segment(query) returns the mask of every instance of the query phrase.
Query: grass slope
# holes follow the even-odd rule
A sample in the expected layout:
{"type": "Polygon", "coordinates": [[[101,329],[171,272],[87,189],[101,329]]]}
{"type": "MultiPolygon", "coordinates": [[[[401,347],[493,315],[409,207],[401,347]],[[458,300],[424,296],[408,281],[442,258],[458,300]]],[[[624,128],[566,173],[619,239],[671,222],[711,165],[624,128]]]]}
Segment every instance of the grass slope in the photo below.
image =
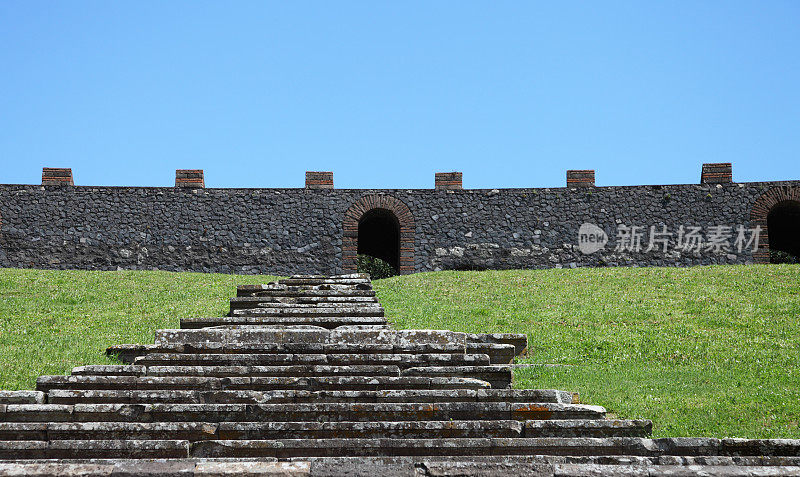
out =
{"type": "Polygon", "coordinates": [[[222,316],[228,312],[228,299],[234,295],[237,284],[269,282],[275,277],[142,271],[97,272],[0,269],[0,389],[33,389],[37,376],[45,374],[64,374],[73,367],[86,364],[113,364],[113,360],[104,356],[106,346],[127,343],[152,343],[156,328],[178,328],[180,318],[195,316],[222,316]]]}
{"type": "Polygon", "coordinates": [[[375,283],[388,317],[399,328],[443,328],[472,332],[520,332],[529,335],[529,357],[519,360],[523,363],[564,365],[556,367],[537,366],[516,371],[516,388],[540,387],[579,391],[583,402],[602,405],[621,418],[653,418],[655,436],[701,436],[800,439],[800,265],[767,266],[723,266],[684,268],[627,268],[470,272],[444,272],[397,277],[375,283]]]}
{"type": "MultiPolygon", "coordinates": [[[[426,273],[375,281],[375,287],[389,317],[398,328],[440,328],[477,332],[523,332],[529,335],[530,353],[521,363],[563,365],[559,367],[537,366],[516,371],[516,387],[546,387],[580,391],[584,402],[602,405],[621,418],[653,418],[656,436],[779,437],[800,438],[800,265],[788,266],[731,266],[687,268],[636,268],[426,273]]],[[[273,277],[154,272],[104,272],[15,270],[0,270],[0,389],[32,389],[38,374],[63,374],[76,365],[112,362],[102,354],[107,345],[125,343],[152,343],[154,329],[178,327],[179,317],[223,315],[237,284],[269,282],[273,277]]]]}

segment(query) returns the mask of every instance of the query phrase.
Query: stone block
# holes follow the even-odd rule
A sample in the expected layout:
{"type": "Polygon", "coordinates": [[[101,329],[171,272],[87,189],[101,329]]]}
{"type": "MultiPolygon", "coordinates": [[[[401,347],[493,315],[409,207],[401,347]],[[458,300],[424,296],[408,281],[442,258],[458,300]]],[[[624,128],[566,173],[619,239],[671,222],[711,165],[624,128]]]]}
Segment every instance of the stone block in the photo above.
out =
{"type": "Polygon", "coordinates": [[[458,190],[462,189],[462,172],[440,172],[435,174],[435,190],[458,190]]]}
{"type": "Polygon", "coordinates": [[[42,185],[49,185],[72,186],[74,185],[72,172],[71,168],[50,168],[44,167],[42,173],[42,185]]]}
{"type": "Polygon", "coordinates": [[[575,187],[595,187],[595,170],[568,170],[566,174],[567,179],[566,180],[568,188],[575,187]]]}
{"type": "Polygon", "coordinates": [[[327,171],[306,171],[305,176],[305,189],[334,189],[333,176],[333,172],[327,171]]]}
{"type": "Polygon", "coordinates": [[[184,188],[205,188],[204,179],[204,174],[203,170],[197,169],[192,170],[188,169],[180,170],[176,170],[175,187],[184,188]]]}
{"type": "Polygon", "coordinates": [[[701,180],[701,184],[709,184],[732,183],[732,163],[704,163],[702,167],[701,180]]]}

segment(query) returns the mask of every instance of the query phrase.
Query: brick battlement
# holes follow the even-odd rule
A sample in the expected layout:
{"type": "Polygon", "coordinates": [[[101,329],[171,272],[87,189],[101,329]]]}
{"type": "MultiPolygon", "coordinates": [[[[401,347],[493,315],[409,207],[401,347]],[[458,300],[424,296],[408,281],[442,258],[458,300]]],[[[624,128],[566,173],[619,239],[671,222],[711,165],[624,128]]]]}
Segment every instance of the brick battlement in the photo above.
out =
{"type": "Polygon", "coordinates": [[[705,184],[724,183],[732,183],[732,163],[706,163],[702,165],[701,183],[705,184]]]}
{"type": "Polygon", "coordinates": [[[567,187],[595,187],[595,170],[568,170],[566,176],[567,187]]]}
{"type": "MultiPolygon", "coordinates": [[[[706,163],[702,165],[701,184],[717,184],[732,183],[732,163],[706,163]]],[[[204,173],[203,169],[177,169],[175,179],[175,187],[188,188],[205,188],[204,173]]],[[[42,185],[74,185],[72,172],[72,168],[43,168],[42,175],[42,185]]],[[[435,172],[434,190],[463,190],[463,173],[456,171],[452,172],[435,172]]],[[[332,171],[305,171],[305,189],[334,189],[334,184],[332,171]]],[[[595,170],[566,170],[566,188],[595,187],[595,170]]]]}
{"type": "Polygon", "coordinates": [[[42,185],[67,185],[71,186],[74,185],[72,172],[71,168],[50,168],[44,167],[42,173],[42,185]]]}
{"type": "Polygon", "coordinates": [[[327,171],[307,171],[305,177],[305,189],[334,189],[333,172],[327,171]]]}
{"type": "Polygon", "coordinates": [[[462,189],[462,172],[441,172],[439,173],[435,173],[435,189],[440,190],[458,190],[462,189]]]}
{"type": "Polygon", "coordinates": [[[196,188],[205,188],[204,179],[204,174],[203,170],[197,169],[193,170],[189,169],[180,170],[176,170],[175,187],[196,188]]]}

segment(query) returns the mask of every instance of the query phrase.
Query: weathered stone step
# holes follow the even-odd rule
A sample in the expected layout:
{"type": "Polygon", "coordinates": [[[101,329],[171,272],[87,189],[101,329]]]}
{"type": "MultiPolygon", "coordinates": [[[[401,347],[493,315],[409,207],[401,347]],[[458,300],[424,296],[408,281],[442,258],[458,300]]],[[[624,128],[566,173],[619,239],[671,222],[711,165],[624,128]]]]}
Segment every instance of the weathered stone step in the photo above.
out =
{"type": "Polygon", "coordinates": [[[334,316],[276,316],[270,315],[238,316],[230,317],[212,317],[182,318],[180,322],[181,329],[196,329],[221,326],[240,325],[265,326],[278,325],[291,325],[304,324],[316,326],[327,329],[334,329],[342,326],[353,325],[370,325],[387,326],[387,320],[381,316],[344,316],[340,317],[334,316]]]}
{"type": "Polygon", "coordinates": [[[467,343],[465,352],[469,354],[486,354],[490,356],[491,364],[508,364],[512,363],[517,354],[516,347],[512,344],[482,343],[467,343]]]}
{"type": "Polygon", "coordinates": [[[219,439],[218,429],[220,424],[214,423],[192,422],[41,422],[0,422],[0,440],[27,440],[31,441],[42,440],[158,440],[196,440],[219,439]]]}
{"type": "Polygon", "coordinates": [[[359,377],[375,377],[379,376],[396,377],[400,375],[400,369],[396,366],[353,365],[349,366],[314,365],[291,365],[289,366],[147,366],[146,376],[84,375],[75,375],[65,376],[61,375],[41,376],[37,379],[37,390],[46,392],[52,389],[157,389],[152,386],[176,386],[176,389],[186,389],[198,385],[211,378],[226,378],[241,377],[245,378],[266,377],[310,378],[354,376],[359,377]],[[160,379],[166,377],[183,378],[170,380],[160,379]]]}
{"type": "MultiPolygon", "coordinates": [[[[374,343],[259,343],[255,342],[239,343],[202,342],[200,343],[165,343],[150,345],[133,344],[112,346],[106,349],[106,355],[116,356],[124,362],[131,363],[137,357],[155,353],[229,354],[266,354],[270,353],[285,354],[354,354],[465,354],[466,346],[457,344],[410,344],[398,345],[374,343]]],[[[494,365],[496,360],[503,360],[509,353],[513,354],[513,346],[509,345],[481,344],[480,348],[469,346],[470,354],[488,354],[494,365]]],[[[92,370],[93,366],[83,366],[87,370],[92,370]]]]}
{"type": "Polygon", "coordinates": [[[589,427],[591,435],[585,437],[648,437],[652,427],[651,421],[568,420],[538,421],[497,420],[491,421],[465,421],[384,421],[362,422],[274,422],[220,423],[218,429],[219,439],[257,439],[315,439],[338,438],[390,438],[415,439],[487,437],[573,437],[580,434],[584,426],[589,427]]]}
{"type": "Polygon", "coordinates": [[[299,310],[308,309],[316,309],[381,308],[376,298],[358,297],[349,298],[345,297],[327,297],[323,299],[315,298],[289,298],[291,299],[271,297],[267,299],[262,298],[258,298],[259,302],[243,303],[235,303],[238,305],[248,305],[246,306],[238,306],[237,309],[245,310],[256,309],[295,309],[299,310]]]}
{"type": "Polygon", "coordinates": [[[44,393],[37,391],[19,390],[21,391],[0,391],[0,404],[41,404],[45,402],[45,397],[44,393]]]}
{"type": "Polygon", "coordinates": [[[414,403],[396,402],[365,403],[318,402],[314,403],[246,404],[78,404],[70,405],[48,404],[7,405],[1,415],[3,422],[223,422],[243,422],[306,421],[324,422],[333,421],[388,421],[511,420],[588,419],[593,420],[605,418],[605,411],[602,407],[578,404],[548,403],[480,402],[414,403]]]}
{"type": "Polygon", "coordinates": [[[250,297],[232,298],[230,302],[230,307],[229,316],[240,310],[244,310],[262,308],[287,308],[291,307],[298,308],[327,308],[358,307],[365,308],[380,306],[376,297],[343,297],[339,296],[319,297],[295,297],[274,296],[270,297],[250,297]]]}
{"type": "Polygon", "coordinates": [[[71,370],[71,375],[100,376],[141,376],[145,375],[147,370],[145,366],[127,364],[129,365],[89,365],[76,367],[71,370]]]}
{"type": "Polygon", "coordinates": [[[47,376],[37,379],[37,387],[49,391],[58,389],[161,390],[218,390],[222,389],[266,391],[277,390],[377,390],[452,389],[483,389],[491,387],[488,382],[469,378],[447,377],[436,378],[409,376],[361,376],[271,377],[231,376],[224,373],[225,369],[216,369],[221,373],[216,376],[169,375],[155,376],[47,376]]]}
{"type": "Polygon", "coordinates": [[[367,438],[371,439],[382,438],[397,438],[401,439],[416,438],[458,438],[481,437],[520,437],[524,430],[523,422],[512,420],[498,420],[494,421],[384,421],[362,422],[271,422],[219,423],[218,439],[231,440],[294,439],[367,438]]]}
{"type": "Polygon", "coordinates": [[[781,440],[742,441],[709,439],[686,439],[693,442],[689,447],[675,439],[650,439],[634,437],[613,437],[609,438],[480,438],[426,439],[354,439],[350,438],[330,439],[231,440],[223,441],[199,441],[191,444],[191,455],[197,457],[273,457],[282,458],[316,456],[460,456],[505,455],[614,456],[687,456],[708,455],[741,456],[778,455],[793,457],[800,455],[800,442],[781,440]]]}
{"type": "Polygon", "coordinates": [[[262,391],[219,389],[198,391],[169,389],[155,390],[117,390],[53,389],[48,394],[48,404],[91,404],[114,403],[142,404],[155,403],[215,404],[247,404],[270,403],[355,402],[375,403],[380,402],[412,402],[429,403],[452,402],[494,402],[577,403],[577,397],[568,392],[552,390],[468,389],[432,390],[331,391],[285,390],[262,391]]]}
{"type": "MultiPolygon", "coordinates": [[[[222,329],[226,330],[243,329],[254,329],[252,328],[291,331],[300,330],[348,332],[357,331],[389,331],[393,328],[384,320],[378,324],[345,324],[337,326],[333,323],[330,328],[323,326],[320,324],[315,325],[311,324],[299,324],[294,320],[290,319],[290,324],[264,324],[263,318],[259,318],[260,324],[224,325],[213,326],[207,329],[222,329]]],[[[335,320],[339,318],[331,318],[335,320]]]]}
{"type": "Polygon", "coordinates": [[[380,376],[400,376],[400,370],[398,366],[386,365],[291,365],[287,366],[148,366],[148,376],[199,376],[232,377],[236,376],[247,377],[314,377],[337,376],[359,376],[363,377],[380,376]]]}
{"type": "Polygon", "coordinates": [[[360,279],[342,280],[300,279],[289,279],[288,281],[272,282],[267,284],[257,285],[242,285],[237,288],[237,296],[247,296],[264,291],[275,291],[279,290],[298,291],[316,290],[351,291],[357,290],[366,291],[372,291],[372,287],[371,282],[366,282],[360,279]]]}
{"type": "Polygon", "coordinates": [[[316,278],[292,278],[279,280],[278,284],[290,286],[308,286],[331,285],[347,285],[357,287],[364,289],[371,289],[372,285],[369,278],[327,278],[320,277],[316,278]]]}
{"type": "Polygon", "coordinates": [[[490,334],[468,334],[465,339],[466,343],[477,344],[504,344],[513,345],[515,348],[515,356],[518,356],[526,350],[527,346],[527,335],[523,334],[503,333],[492,333],[490,334]]]}
{"type": "Polygon", "coordinates": [[[83,460],[79,459],[0,461],[0,475],[47,477],[54,475],[111,476],[157,476],[169,475],[215,477],[223,475],[233,477],[251,477],[255,475],[328,477],[345,475],[360,476],[451,476],[564,477],[680,476],[773,477],[800,476],[800,457],[711,456],[650,457],[636,456],[521,456],[517,455],[440,457],[423,455],[396,457],[305,457],[283,460],[272,457],[248,458],[182,458],[138,460],[128,458],[83,460]]]}
{"type": "Polygon", "coordinates": [[[317,316],[383,316],[384,312],[383,308],[373,303],[341,303],[337,304],[329,303],[308,305],[310,304],[285,304],[270,303],[257,306],[244,308],[235,309],[229,312],[228,316],[296,316],[304,317],[317,316]]]}
{"type": "Polygon", "coordinates": [[[576,437],[591,438],[614,437],[649,437],[652,432],[652,422],[648,420],[629,420],[601,419],[595,420],[581,419],[579,420],[528,420],[523,423],[524,427],[521,437],[576,437]]]}
{"type": "Polygon", "coordinates": [[[265,316],[288,317],[384,317],[384,309],[380,306],[355,306],[349,305],[325,306],[305,306],[299,305],[281,306],[273,304],[273,306],[263,306],[254,308],[238,309],[233,311],[232,316],[265,316]]]}
{"type": "Polygon", "coordinates": [[[330,275],[310,274],[293,274],[287,278],[294,279],[330,279],[334,280],[339,279],[371,279],[370,275],[367,273],[351,273],[347,274],[330,275]]]}
{"type": "Polygon", "coordinates": [[[358,289],[347,286],[335,286],[325,285],[313,287],[305,286],[296,286],[276,285],[272,286],[262,285],[254,286],[240,286],[237,290],[237,298],[253,297],[257,298],[266,297],[376,297],[375,291],[371,289],[358,289]]]}
{"type": "Polygon", "coordinates": [[[648,435],[652,424],[648,421],[567,420],[561,421],[475,420],[449,421],[428,421],[316,422],[312,421],[286,422],[105,422],[0,422],[0,440],[9,441],[20,440],[37,441],[52,440],[187,440],[192,441],[209,440],[318,439],[343,438],[391,438],[410,439],[498,437],[571,437],[580,433],[583,426],[590,428],[592,435],[583,437],[639,437],[648,435]]]}
{"type": "Polygon", "coordinates": [[[489,366],[437,366],[415,367],[408,368],[401,371],[401,375],[408,376],[446,377],[444,376],[479,379],[490,383],[493,388],[510,388],[513,379],[512,368],[507,365],[493,365],[489,366]]]}
{"type": "Polygon", "coordinates": [[[327,306],[345,305],[358,306],[373,306],[379,302],[375,296],[355,296],[335,294],[331,294],[319,296],[313,296],[297,294],[283,295],[274,294],[270,296],[244,297],[234,297],[230,299],[231,310],[243,308],[255,308],[262,305],[282,304],[289,305],[304,305],[327,306]]]}
{"type": "Polygon", "coordinates": [[[339,366],[362,365],[393,365],[403,368],[431,366],[461,366],[490,365],[489,356],[484,354],[335,354],[199,354],[173,353],[152,353],[135,359],[134,364],[150,366],[157,365],[182,366],[276,366],[299,365],[324,365],[339,366]]]}
{"type": "Polygon", "coordinates": [[[0,459],[78,459],[111,458],[154,459],[157,458],[185,458],[189,456],[189,442],[178,440],[155,441],[141,440],[127,440],[122,439],[107,441],[60,440],[44,441],[0,441],[0,459]]]}
{"type": "MultiPolygon", "coordinates": [[[[143,355],[153,353],[233,354],[266,354],[270,353],[287,354],[351,353],[366,354],[414,354],[437,353],[464,354],[466,349],[465,345],[453,344],[412,344],[398,345],[375,343],[268,343],[251,342],[244,343],[202,342],[198,343],[165,343],[149,345],[129,344],[112,346],[107,349],[107,355],[143,355]]],[[[488,354],[493,350],[506,350],[511,345],[488,345],[489,347],[474,348],[487,351],[474,354],[488,354]]]]}
{"type": "Polygon", "coordinates": [[[157,330],[155,334],[155,344],[182,344],[212,342],[217,343],[331,343],[350,343],[390,344],[394,346],[405,346],[423,344],[444,344],[465,346],[469,343],[508,344],[513,345],[518,355],[527,347],[527,337],[523,334],[474,334],[455,332],[444,330],[334,330],[312,329],[290,329],[263,327],[244,327],[238,328],[179,329],[167,329],[157,330]]]}
{"type": "Polygon", "coordinates": [[[234,310],[234,314],[242,315],[248,313],[255,313],[263,315],[281,315],[286,314],[286,316],[304,315],[304,314],[324,316],[374,316],[373,314],[378,313],[383,314],[383,307],[378,304],[372,303],[316,303],[312,304],[296,303],[264,303],[253,307],[234,310]]]}

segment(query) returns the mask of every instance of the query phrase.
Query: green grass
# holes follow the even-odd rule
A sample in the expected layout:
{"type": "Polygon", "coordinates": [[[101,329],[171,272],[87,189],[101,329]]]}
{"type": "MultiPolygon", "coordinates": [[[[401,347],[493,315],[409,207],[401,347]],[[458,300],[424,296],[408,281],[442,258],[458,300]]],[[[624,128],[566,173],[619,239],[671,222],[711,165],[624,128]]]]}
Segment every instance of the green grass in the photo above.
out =
{"type": "MultiPolygon", "coordinates": [[[[772,438],[800,438],[800,265],[673,268],[637,268],[427,273],[375,281],[375,287],[391,321],[399,328],[436,328],[475,332],[521,332],[529,334],[529,355],[518,362],[561,366],[524,368],[515,372],[516,387],[545,387],[579,391],[583,402],[602,405],[619,418],[652,418],[655,436],[698,436],[772,438]]],[[[153,272],[101,272],[18,270],[0,270],[0,389],[30,389],[39,374],[63,374],[76,365],[113,362],[102,354],[107,345],[125,343],[152,343],[154,329],[178,327],[179,317],[223,315],[237,284],[268,282],[272,277],[153,272]]]]}
{"type": "Polygon", "coordinates": [[[275,277],[143,271],[98,272],[0,269],[0,389],[33,389],[37,375],[67,373],[72,367],[87,364],[111,364],[115,362],[103,354],[107,346],[126,343],[152,343],[155,329],[179,327],[179,318],[195,316],[222,316],[228,312],[228,299],[235,294],[236,284],[266,283],[275,277]]]}
{"type": "Polygon", "coordinates": [[[517,362],[562,365],[557,367],[540,366],[516,370],[516,388],[541,387],[580,391],[582,402],[602,405],[619,418],[652,418],[655,436],[698,436],[800,439],[800,265],[767,266],[723,266],[684,268],[625,268],[478,272],[444,272],[389,278],[375,284],[388,316],[398,328],[442,328],[472,332],[520,332],[529,336],[529,356],[517,362]]]}

